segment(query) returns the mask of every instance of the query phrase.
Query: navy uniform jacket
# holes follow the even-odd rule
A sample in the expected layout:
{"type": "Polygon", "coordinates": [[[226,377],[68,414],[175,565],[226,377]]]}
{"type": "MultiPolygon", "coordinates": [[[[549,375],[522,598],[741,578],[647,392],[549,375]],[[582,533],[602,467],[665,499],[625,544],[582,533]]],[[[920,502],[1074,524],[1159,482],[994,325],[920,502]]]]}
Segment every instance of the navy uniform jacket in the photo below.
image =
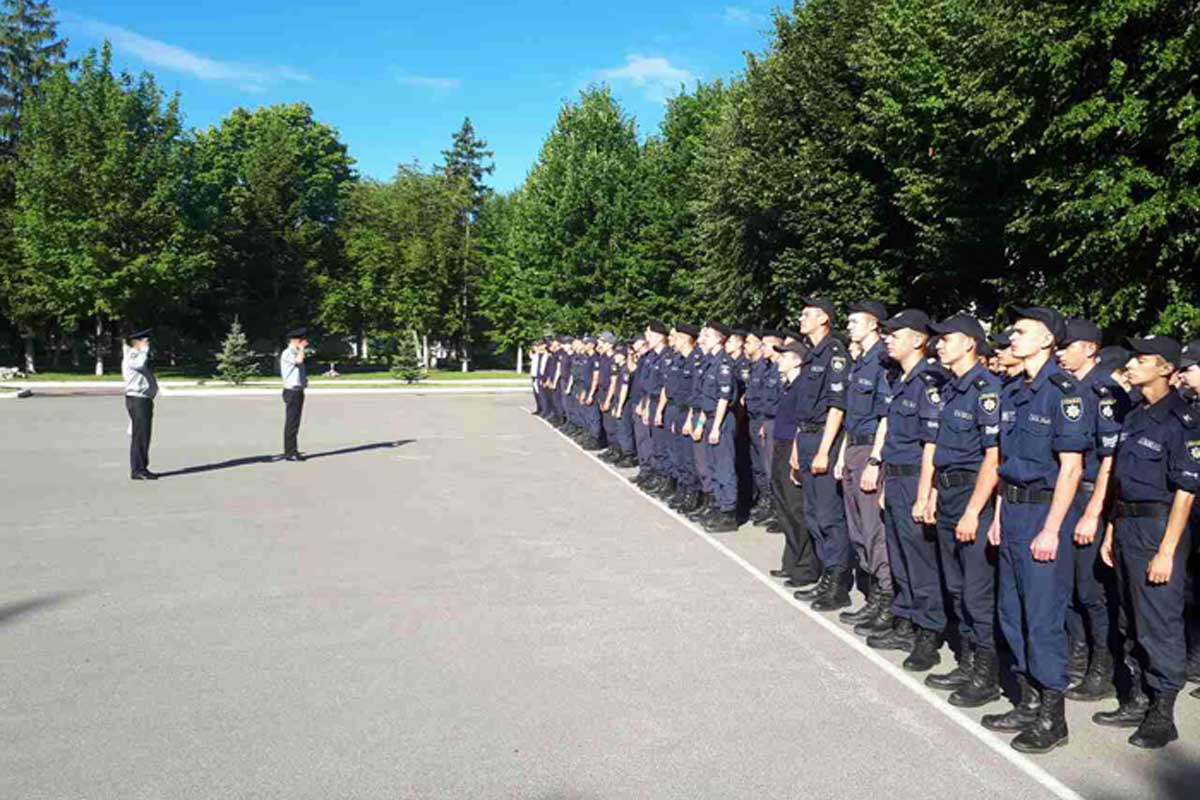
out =
{"type": "Polygon", "coordinates": [[[797,410],[798,423],[823,424],[830,408],[846,409],[846,393],[850,359],[840,341],[830,335],[809,352],[802,364],[797,410]]]}
{"type": "Polygon", "coordinates": [[[788,382],[780,373],[780,395],[775,417],[773,436],[774,441],[793,441],[796,435],[797,407],[801,378],[788,382]]]}
{"type": "Polygon", "coordinates": [[[901,376],[892,384],[888,407],[888,426],[881,456],[884,463],[894,465],[919,465],[922,460],[924,444],[937,441],[942,401],[935,376],[929,371],[926,362],[920,361],[907,377],[901,376]]]}
{"type": "Polygon", "coordinates": [[[596,368],[599,373],[600,377],[595,398],[598,403],[602,403],[607,394],[614,371],[613,367],[614,365],[612,357],[605,355],[599,355],[596,360],[596,368]]]}
{"type": "Polygon", "coordinates": [[[689,402],[690,407],[696,411],[701,411],[703,403],[702,390],[708,373],[713,367],[718,357],[708,354],[700,353],[689,402]]]}
{"type": "Polygon", "coordinates": [[[1060,452],[1085,452],[1092,447],[1095,427],[1092,415],[1096,404],[1086,402],[1076,381],[1065,373],[1052,361],[1048,361],[1032,381],[1017,380],[1001,396],[1001,453],[1000,476],[1005,482],[1028,488],[1052,490],[1058,478],[1059,464],[1056,454],[1060,452]]]}
{"type": "Polygon", "coordinates": [[[631,393],[630,402],[634,404],[640,404],[642,400],[647,394],[651,373],[659,357],[659,353],[649,350],[640,358],[635,373],[635,378],[631,386],[631,393]]]}
{"type": "Polygon", "coordinates": [[[1109,375],[1094,367],[1078,382],[1085,397],[1090,390],[1096,404],[1097,412],[1094,418],[1096,426],[1093,448],[1088,451],[1084,459],[1084,471],[1081,480],[1094,483],[1098,476],[1102,459],[1114,454],[1124,420],[1132,405],[1128,393],[1109,375]]]}
{"type": "Polygon", "coordinates": [[[737,399],[737,380],[734,360],[723,352],[714,356],[710,368],[706,371],[700,387],[700,407],[711,421],[720,400],[727,400],[729,405],[727,413],[732,418],[732,407],[737,399]]]}
{"type": "Polygon", "coordinates": [[[973,368],[960,377],[956,377],[941,387],[940,394],[944,404],[939,419],[934,465],[937,469],[949,471],[958,470],[977,471],[982,463],[986,449],[999,446],[1000,404],[1001,380],[977,363],[973,368]]]}
{"type": "Polygon", "coordinates": [[[652,418],[656,410],[661,390],[663,385],[664,365],[668,364],[673,352],[669,347],[665,347],[659,354],[652,351],[646,355],[653,357],[648,366],[643,388],[645,395],[649,400],[649,409],[652,418]]]}
{"type": "Polygon", "coordinates": [[[750,382],[753,363],[743,354],[734,360],[735,370],[735,374],[737,381],[737,391],[738,397],[745,397],[747,392],[747,388],[750,382]]]}
{"type": "Polygon", "coordinates": [[[689,358],[678,352],[672,351],[669,360],[664,360],[663,373],[663,386],[666,390],[669,407],[676,407],[684,392],[685,370],[690,362],[689,358]]]}
{"type": "MultiPolygon", "coordinates": [[[[744,394],[747,411],[752,417],[761,418],[766,416],[764,407],[767,400],[768,391],[766,383],[772,363],[764,357],[750,363],[744,394]]],[[[776,381],[775,390],[776,395],[778,390],[776,381]]]]}
{"type": "Polygon", "coordinates": [[[1171,504],[1176,491],[1180,490],[1195,494],[1200,488],[1200,416],[1173,390],[1152,406],[1136,405],[1127,415],[1119,439],[1114,462],[1114,476],[1119,489],[1119,498],[1126,502],[1157,503],[1171,504]]]}
{"type": "Polygon", "coordinates": [[[875,437],[880,420],[887,416],[888,408],[889,383],[886,370],[883,363],[886,352],[884,344],[880,341],[876,343],[851,366],[849,377],[849,388],[847,394],[845,428],[847,434],[856,437],[875,437]]]}

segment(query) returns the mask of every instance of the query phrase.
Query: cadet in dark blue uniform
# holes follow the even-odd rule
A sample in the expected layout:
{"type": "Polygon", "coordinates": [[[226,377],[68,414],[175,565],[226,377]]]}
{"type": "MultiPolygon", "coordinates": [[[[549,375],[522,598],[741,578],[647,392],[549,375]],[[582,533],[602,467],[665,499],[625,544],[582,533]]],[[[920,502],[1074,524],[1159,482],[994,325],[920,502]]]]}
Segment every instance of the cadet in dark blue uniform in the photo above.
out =
{"type": "Polygon", "coordinates": [[[1122,597],[1126,653],[1125,664],[1130,672],[1132,691],[1116,711],[1096,714],[1093,718],[1098,724],[1138,728],[1128,741],[1138,747],[1159,748],[1179,737],[1174,721],[1175,698],[1186,682],[1186,653],[1184,623],[1186,561],[1189,553],[1188,520],[1200,482],[1200,418],[1170,386],[1170,380],[1182,357],[1179,343],[1163,336],[1129,341],[1134,354],[1126,370],[1130,381],[1140,392],[1140,401],[1127,415],[1115,456],[1114,475],[1118,490],[1113,522],[1108,526],[1102,548],[1103,560],[1117,569],[1122,597]]]}
{"type": "Polygon", "coordinates": [[[704,529],[712,533],[736,531],[738,527],[737,508],[738,491],[735,458],[735,421],[734,406],[738,398],[734,360],[721,349],[732,330],[718,322],[711,321],[706,324],[708,336],[713,345],[714,360],[710,369],[706,370],[700,389],[701,405],[703,416],[702,440],[706,442],[705,459],[712,486],[716,513],[703,520],[704,529]]]}
{"type": "Polygon", "coordinates": [[[644,342],[639,340],[628,347],[619,347],[617,351],[617,361],[621,366],[620,381],[612,413],[617,421],[617,441],[622,453],[621,458],[616,463],[617,467],[628,468],[637,466],[636,447],[634,433],[633,404],[630,399],[631,394],[630,389],[637,367],[638,349],[644,346],[644,342]]]}
{"type": "MultiPolygon", "coordinates": [[[[1200,504],[1194,504],[1189,529],[1193,547],[1188,572],[1190,587],[1187,597],[1188,604],[1186,622],[1188,659],[1187,664],[1187,681],[1200,684],[1200,504]]],[[[1183,348],[1180,363],[1180,379],[1182,395],[1196,413],[1200,416],[1200,341],[1193,341],[1183,348]]],[[[1189,695],[1200,699],[1200,687],[1189,695]]]]}
{"type": "Polygon", "coordinates": [[[912,650],[902,665],[909,671],[927,671],[940,661],[939,649],[946,619],[937,564],[936,535],[925,526],[933,469],[934,444],[938,432],[941,397],[924,355],[930,332],[928,316],[922,311],[907,308],[884,323],[888,354],[900,366],[901,374],[892,382],[882,459],[884,468],[884,508],[889,558],[896,590],[893,605],[895,624],[891,631],[867,636],[868,645],[877,649],[912,650]]]}
{"type": "Polygon", "coordinates": [[[1086,401],[1096,404],[1094,447],[1087,452],[1075,510],[1080,518],[1073,533],[1074,583],[1072,599],[1067,612],[1067,628],[1069,644],[1068,672],[1073,684],[1066,695],[1070,700],[1098,701],[1115,695],[1109,625],[1110,612],[1108,598],[1115,594],[1114,573],[1100,562],[1099,550],[1106,524],[1105,517],[1114,453],[1124,418],[1130,406],[1129,394],[1097,365],[1102,332],[1095,324],[1083,319],[1071,318],[1066,321],[1066,336],[1057,354],[1058,364],[1075,378],[1086,401]]]}
{"type": "Polygon", "coordinates": [[[1042,753],[1066,743],[1069,738],[1063,703],[1068,686],[1065,617],[1074,578],[1073,537],[1078,514],[1071,514],[1083,468],[1083,454],[1094,445],[1093,403],[1086,402],[1079,386],[1052,361],[1056,343],[1066,335],[1063,317],[1051,309],[1036,307],[1016,310],[1017,320],[1010,335],[1012,354],[1023,361],[1025,378],[1013,383],[1001,397],[1001,494],[998,523],[994,523],[988,537],[999,546],[998,599],[1000,627],[1013,653],[1021,695],[1020,703],[1009,713],[983,716],[984,727],[1001,732],[1019,732],[1012,744],[1021,752],[1042,753]]]}
{"type": "Polygon", "coordinates": [[[634,483],[644,488],[660,480],[654,460],[651,427],[653,421],[648,411],[650,395],[657,397],[657,389],[654,385],[656,364],[664,347],[664,339],[669,331],[665,324],[657,320],[652,320],[645,329],[646,349],[640,355],[634,387],[634,398],[635,433],[639,471],[634,483]]]}
{"type": "Polygon", "coordinates": [[[662,388],[663,360],[669,357],[666,339],[670,331],[664,323],[655,321],[651,325],[647,336],[649,348],[643,360],[645,366],[644,391],[639,412],[647,431],[647,449],[645,455],[639,454],[644,463],[648,463],[652,479],[639,485],[647,492],[654,492],[670,480],[662,456],[661,434],[656,418],[662,388]]]}
{"type": "Polygon", "coordinates": [[[811,348],[802,369],[797,404],[797,432],[794,458],[789,461],[804,489],[804,510],[808,532],[812,536],[824,574],[816,587],[795,593],[799,599],[812,599],[817,610],[830,611],[850,605],[851,551],[840,485],[834,477],[832,468],[841,445],[850,359],[841,342],[831,335],[836,315],[832,303],[824,298],[804,297],[799,332],[808,338],[811,348]]]}
{"type": "Polygon", "coordinates": [[[702,388],[708,372],[720,357],[722,352],[720,344],[714,342],[707,328],[701,328],[698,338],[691,395],[688,401],[690,410],[684,424],[683,433],[692,439],[693,462],[701,485],[702,501],[687,517],[693,521],[700,523],[717,511],[713,496],[713,487],[707,463],[706,451],[708,446],[703,436],[702,388]]]}
{"type": "Polygon", "coordinates": [[[937,348],[939,361],[954,377],[940,388],[943,404],[934,451],[936,522],[942,579],[960,630],[960,648],[957,667],[947,674],[927,676],[926,685],[952,691],[948,701],[959,707],[977,707],[999,699],[998,664],[994,631],[996,572],[994,558],[989,558],[987,536],[995,514],[994,494],[998,480],[1001,379],[987,371],[979,355],[986,347],[986,335],[978,320],[962,313],[931,327],[939,337],[937,348]]]}
{"type": "Polygon", "coordinates": [[[665,418],[668,408],[666,385],[670,375],[679,360],[674,349],[676,330],[670,329],[663,349],[653,371],[650,389],[653,394],[648,397],[655,470],[662,476],[661,480],[646,490],[662,498],[671,497],[677,488],[677,482],[673,467],[672,446],[672,438],[665,424],[665,418]]]}
{"type": "Polygon", "coordinates": [[[860,353],[850,369],[844,437],[834,473],[836,479],[841,480],[849,538],[854,547],[859,569],[867,579],[867,602],[859,610],[843,612],[839,617],[843,622],[862,627],[860,634],[887,632],[893,626],[892,607],[894,589],[887,551],[885,528],[878,492],[881,482],[881,466],[890,388],[885,365],[886,347],[880,336],[880,326],[887,317],[884,305],[874,301],[863,301],[850,304],[847,332],[860,353]]]}
{"type": "Polygon", "coordinates": [[[772,330],[760,330],[746,343],[752,358],[751,380],[747,387],[746,404],[749,420],[749,432],[754,455],[753,466],[759,501],[751,510],[750,520],[757,524],[769,523],[776,516],[771,485],[771,472],[774,420],[780,396],[780,375],[776,364],[777,354],[774,348],[783,342],[772,330]]]}
{"type": "Polygon", "coordinates": [[[777,365],[781,380],[780,388],[781,392],[773,425],[772,490],[779,521],[785,540],[780,569],[770,572],[775,577],[786,578],[789,586],[806,586],[816,583],[821,574],[821,567],[805,522],[803,488],[797,483],[789,462],[794,453],[798,401],[800,396],[802,363],[808,355],[808,347],[800,341],[791,340],[788,344],[776,346],[778,357],[777,365]]]}
{"type": "Polygon", "coordinates": [[[700,480],[697,474],[690,430],[685,433],[697,373],[702,355],[696,345],[700,330],[697,326],[681,323],[676,325],[676,338],[674,346],[678,354],[667,382],[670,445],[672,462],[678,486],[678,490],[668,503],[671,508],[682,513],[689,513],[700,505],[700,480]]]}

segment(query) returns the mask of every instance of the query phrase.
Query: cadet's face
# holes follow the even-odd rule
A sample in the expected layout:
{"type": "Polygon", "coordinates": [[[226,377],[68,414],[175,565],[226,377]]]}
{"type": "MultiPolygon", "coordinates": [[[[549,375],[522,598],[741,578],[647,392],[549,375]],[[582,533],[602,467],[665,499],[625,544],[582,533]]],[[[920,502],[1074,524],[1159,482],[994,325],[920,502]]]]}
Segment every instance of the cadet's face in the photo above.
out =
{"type": "Polygon", "coordinates": [[[959,332],[952,332],[939,337],[936,350],[940,362],[947,366],[957,363],[970,353],[973,339],[959,332]]]}
{"type": "Polygon", "coordinates": [[[1181,372],[1183,382],[1190,388],[1194,390],[1200,391],[1200,364],[1195,364],[1188,367],[1181,372]]]}
{"type": "Polygon", "coordinates": [[[1075,372],[1081,369],[1093,358],[1096,346],[1092,342],[1075,341],[1066,346],[1059,349],[1056,354],[1058,362],[1062,368],[1068,371],[1075,372]]]}
{"type": "Polygon", "coordinates": [[[744,351],[748,357],[756,357],[761,352],[762,346],[761,340],[754,336],[749,336],[744,343],[744,351]]]}
{"type": "Polygon", "coordinates": [[[775,348],[781,344],[781,340],[776,337],[767,337],[762,342],[762,348],[765,356],[770,359],[777,360],[779,355],[775,349],[775,348]]]}
{"type": "Polygon", "coordinates": [[[779,359],[778,363],[780,370],[784,373],[790,373],[799,368],[801,362],[801,358],[798,354],[790,352],[784,352],[779,354],[779,359]]]}
{"type": "Polygon", "coordinates": [[[725,343],[725,351],[727,354],[734,355],[740,352],[744,341],[739,337],[735,336],[730,336],[725,343]]]}
{"type": "Polygon", "coordinates": [[[1049,330],[1043,323],[1033,320],[1024,319],[1018,321],[1014,326],[1010,335],[1012,355],[1016,358],[1022,360],[1035,355],[1044,348],[1053,347],[1053,338],[1049,330]]]}
{"type": "Polygon", "coordinates": [[[905,328],[888,334],[885,340],[889,356],[898,361],[907,358],[913,354],[923,342],[921,335],[911,329],[905,328]]]}
{"type": "Polygon", "coordinates": [[[800,321],[800,333],[804,335],[810,335],[820,329],[822,325],[827,324],[828,318],[827,314],[819,308],[813,307],[805,307],[801,314],[800,321]]]}
{"type": "Polygon", "coordinates": [[[859,343],[869,335],[877,327],[877,323],[874,317],[868,314],[861,312],[855,312],[849,315],[847,326],[847,332],[852,342],[859,343]]]}
{"type": "Polygon", "coordinates": [[[1126,364],[1126,377],[1133,386],[1143,386],[1151,383],[1160,378],[1169,378],[1173,371],[1172,367],[1159,356],[1153,355],[1140,354],[1132,357],[1126,364]]]}

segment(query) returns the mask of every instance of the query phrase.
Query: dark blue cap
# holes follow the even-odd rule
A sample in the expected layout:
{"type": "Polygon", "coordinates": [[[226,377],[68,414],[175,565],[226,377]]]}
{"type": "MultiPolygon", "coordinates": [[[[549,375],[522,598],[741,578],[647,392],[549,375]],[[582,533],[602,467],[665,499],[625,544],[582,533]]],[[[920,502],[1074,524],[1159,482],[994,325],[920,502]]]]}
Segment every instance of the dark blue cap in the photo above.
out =
{"type": "Polygon", "coordinates": [[[890,333],[905,329],[911,329],[924,334],[929,334],[931,329],[928,315],[923,311],[916,309],[904,309],[883,323],[884,330],[890,333]]]}

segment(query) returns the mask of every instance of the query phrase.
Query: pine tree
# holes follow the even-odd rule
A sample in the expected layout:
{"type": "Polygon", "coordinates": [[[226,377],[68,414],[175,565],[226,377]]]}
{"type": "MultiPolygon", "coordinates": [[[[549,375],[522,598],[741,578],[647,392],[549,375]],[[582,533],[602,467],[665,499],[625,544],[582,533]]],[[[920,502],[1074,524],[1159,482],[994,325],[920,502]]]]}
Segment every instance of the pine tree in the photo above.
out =
{"type": "Polygon", "coordinates": [[[25,104],[37,94],[38,86],[65,58],[68,41],[57,37],[57,23],[49,3],[24,0],[4,0],[0,17],[0,139],[6,152],[10,153],[15,149],[20,133],[22,112],[25,104]]]}
{"type": "Polygon", "coordinates": [[[417,347],[416,333],[410,330],[402,333],[399,337],[397,343],[397,351],[392,360],[391,372],[394,378],[403,380],[411,384],[423,378],[423,372],[417,347]]]}
{"type": "Polygon", "coordinates": [[[258,355],[249,349],[248,340],[242,329],[239,320],[235,317],[228,334],[223,343],[223,349],[217,356],[217,373],[221,379],[235,385],[241,385],[249,378],[258,373],[258,355]]]}

